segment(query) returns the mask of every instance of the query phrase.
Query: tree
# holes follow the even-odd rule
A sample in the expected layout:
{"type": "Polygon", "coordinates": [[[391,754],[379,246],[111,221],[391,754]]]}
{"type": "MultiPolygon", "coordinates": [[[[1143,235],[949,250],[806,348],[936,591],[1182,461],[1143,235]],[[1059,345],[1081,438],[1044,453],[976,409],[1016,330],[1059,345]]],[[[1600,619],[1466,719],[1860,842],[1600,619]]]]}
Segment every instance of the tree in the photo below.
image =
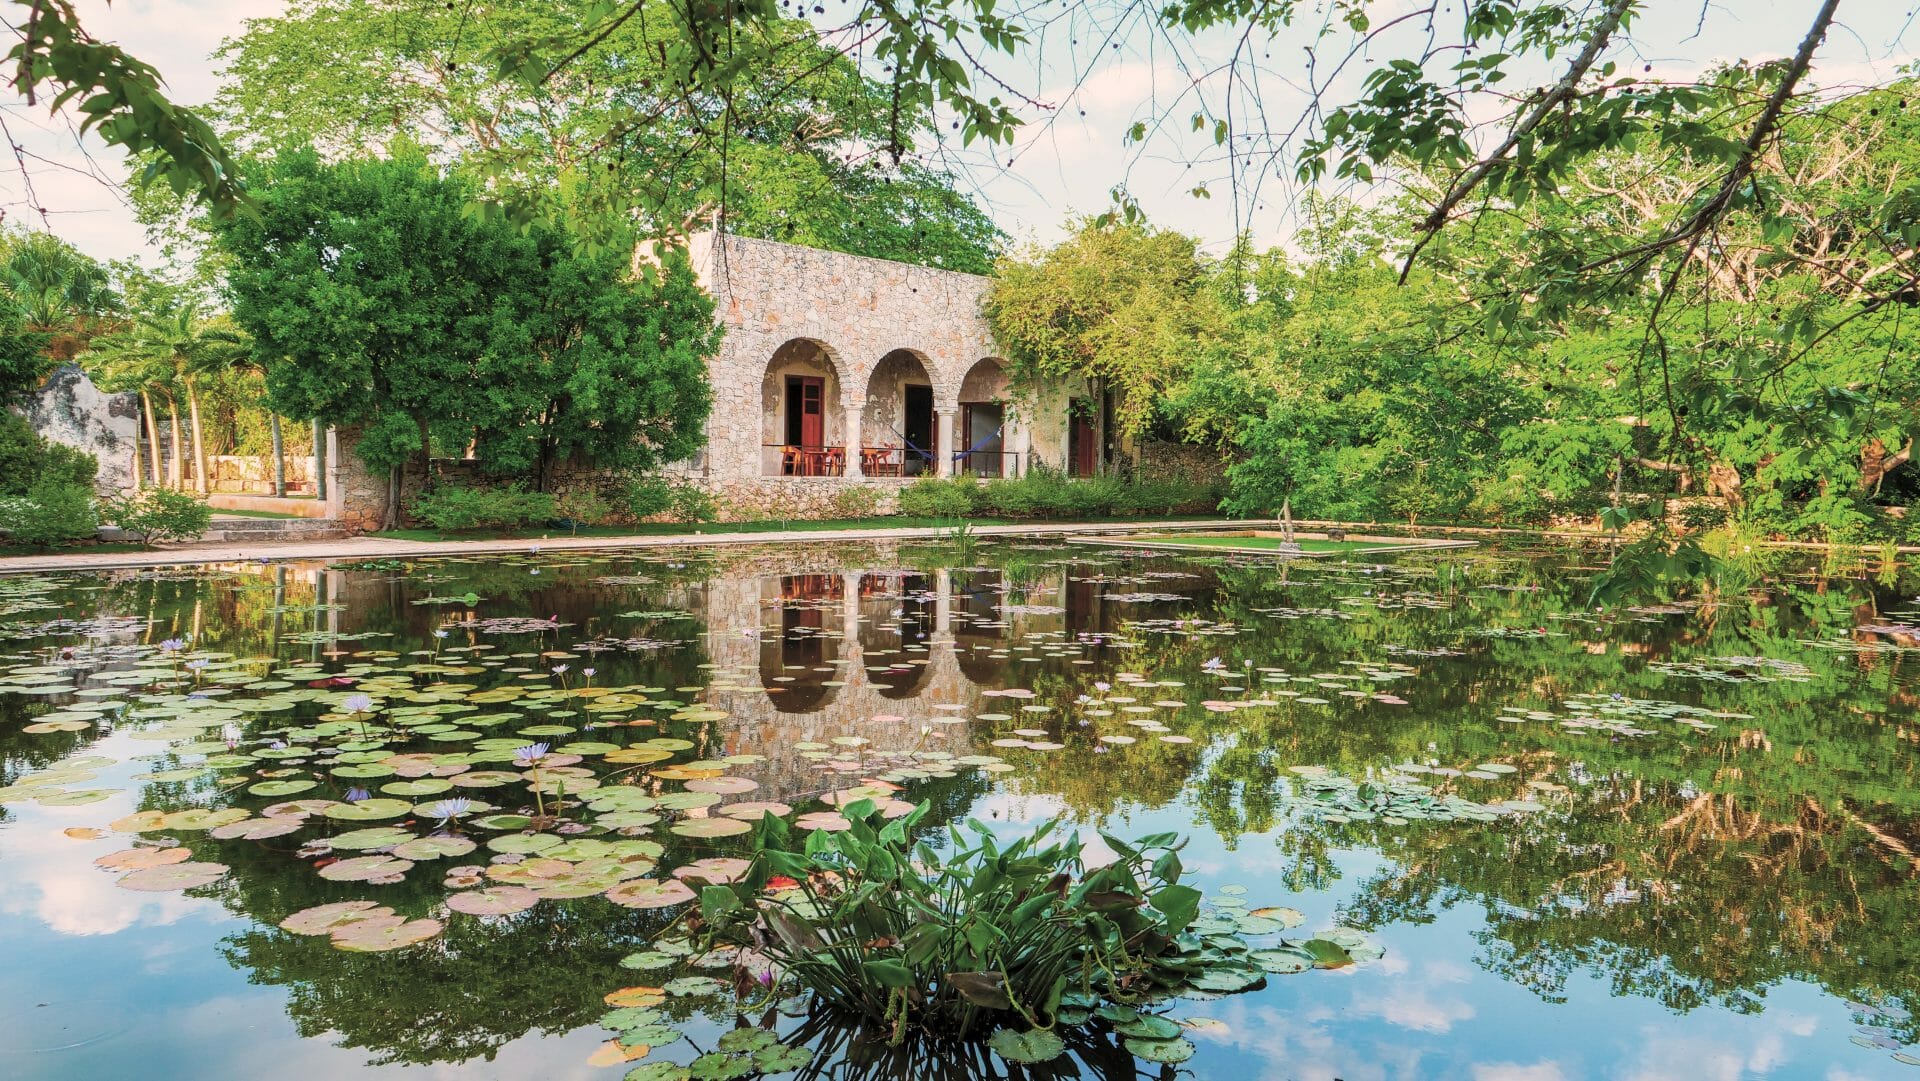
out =
{"type": "Polygon", "coordinates": [[[495,474],[522,475],[532,471],[536,488],[547,491],[555,464],[570,460],[624,472],[639,472],[692,456],[705,440],[704,424],[712,397],[706,363],[717,351],[721,335],[711,298],[700,289],[685,251],[670,248],[659,263],[641,262],[634,280],[628,281],[629,260],[613,248],[586,249],[562,228],[536,228],[513,276],[516,308],[502,325],[479,375],[512,403],[509,415],[478,434],[477,457],[495,474]]]}
{"type": "Polygon", "coordinates": [[[17,230],[0,231],[0,397],[32,389],[56,365],[70,359],[117,316],[122,306],[104,267],[48,233],[17,230]]]}
{"type": "MultiPolygon", "coordinates": [[[[1194,238],[1136,223],[1105,223],[1083,219],[1070,239],[1053,248],[1001,260],[984,307],[997,339],[1007,351],[1014,379],[1025,383],[1084,377],[1098,402],[1115,393],[1114,420],[1123,436],[1139,436],[1157,416],[1157,406],[1195,352],[1217,346],[1237,328],[1226,300],[1213,281],[1217,268],[1200,254],[1194,238]]],[[[1097,434],[1104,469],[1105,432],[1097,434]]],[[[1096,421],[1104,427],[1104,409],[1096,421]]]]}
{"type": "Polygon", "coordinates": [[[179,388],[187,400],[194,489],[204,496],[211,488],[198,381],[210,374],[233,366],[247,355],[248,342],[225,318],[203,318],[199,304],[187,300],[163,309],[136,314],[129,328],[97,339],[88,360],[102,373],[102,380],[108,387],[134,389],[145,395],[149,386],[160,386],[169,399],[174,434],[173,483],[180,486],[181,454],[178,411],[172,400],[172,388],[179,388]]]}
{"type": "Polygon", "coordinates": [[[257,213],[229,220],[221,228],[220,241],[233,260],[228,284],[236,322],[251,336],[266,365],[270,407],[285,416],[320,419],[333,426],[363,428],[357,451],[369,465],[395,472],[411,456],[424,468],[434,443],[464,446],[473,432],[498,426],[504,411],[478,370],[498,326],[512,319],[511,287],[519,233],[508,223],[467,213],[475,189],[456,175],[444,175],[415,150],[400,148],[392,158],[325,164],[310,150],[291,152],[259,168],[257,213]]]}
{"type": "Polygon", "coordinates": [[[722,97],[685,94],[670,75],[677,60],[660,52],[660,22],[622,22],[597,41],[583,37],[565,72],[532,85],[497,78],[499,44],[581,34],[600,6],[585,0],[510,0],[477,9],[384,0],[300,0],[279,16],[257,19],[220,51],[226,81],[213,108],[235,144],[257,152],[310,142],[335,158],[377,153],[397,136],[422,140],[445,158],[488,177],[488,193],[525,211],[545,205],[558,181],[577,232],[605,242],[638,210],[642,235],[675,235],[704,226],[719,212],[735,233],[979,272],[987,270],[1003,236],[986,215],[941,172],[882,152],[896,134],[908,146],[931,131],[928,110],[902,103],[802,21],[776,16],[758,28],[765,65],[722,97]]]}

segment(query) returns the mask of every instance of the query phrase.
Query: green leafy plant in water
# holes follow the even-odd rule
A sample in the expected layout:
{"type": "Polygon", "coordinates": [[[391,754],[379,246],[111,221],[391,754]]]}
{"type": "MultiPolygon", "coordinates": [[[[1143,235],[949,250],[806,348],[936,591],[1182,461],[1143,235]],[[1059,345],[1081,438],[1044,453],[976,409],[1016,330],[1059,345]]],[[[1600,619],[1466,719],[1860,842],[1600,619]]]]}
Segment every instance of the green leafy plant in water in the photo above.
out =
{"type": "Polygon", "coordinates": [[[1101,835],[1117,858],[1102,866],[1089,866],[1082,841],[1049,823],[1028,836],[1004,842],[978,821],[948,828],[949,853],[911,839],[927,808],[923,806],[892,822],[882,820],[870,800],[846,806],[847,830],[797,835],[782,819],[763,818],[756,831],[756,853],[747,874],[731,884],[705,887],[693,925],[710,946],[739,946],[763,956],[827,1010],[881,1027],[895,1046],[912,1033],[938,1037],[980,1038],[1005,1025],[1025,1032],[1086,1023],[1100,1005],[1133,1016],[1133,1007],[1198,988],[1220,993],[1250,988],[1263,978],[1242,940],[1228,931],[1195,932],[1203,895],[1183,882],[1177,835],[1159,833],[1132,843],[1101,835]]]}

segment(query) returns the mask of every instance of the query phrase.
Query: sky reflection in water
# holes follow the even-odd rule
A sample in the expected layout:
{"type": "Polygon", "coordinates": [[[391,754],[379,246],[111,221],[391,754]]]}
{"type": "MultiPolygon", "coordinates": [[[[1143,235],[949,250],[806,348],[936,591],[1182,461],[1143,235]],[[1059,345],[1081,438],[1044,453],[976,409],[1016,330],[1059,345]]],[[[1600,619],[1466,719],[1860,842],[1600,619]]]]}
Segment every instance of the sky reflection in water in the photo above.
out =
{"type": "MultiPolygon", "coordinates": [[[[346,569],[311,565],[0,581],[0,653],[9,672],[41,665],[61,646],[114,647],[101,672],[125,671],[164,640],[328,674],[446,663],[470,672],[411,674],[416,685],[641,687],[678,706],[617,715],[657,721],[540,740],[691,740],[676,758],[766,755],[731,772],[762,785],[746,796],[816,812],[815,795],[859,780],[821,770],[856,735],[874,752],[916,749],[1000,757],[1011,769],[901,780],[942,821],[973,814],[1008,832],[1060,816],[1124,836],[1177,829],[1203,888],[1244,884],[1248,903],[1295,906],[1313,927],[1353,924],[1387,949],[1371,966],[1271,978],[1262,991],[1177,1006],[1173,1017],[1214,1017],[1183,1077],[1506,1081],[1920,1077],[1909,1006],[1918,990],[1914,767],[1913,585],[1866,568],[1776,567],[1769,591],[1732,606],[1597,614],[1584,608],[1588,569],[1577,554],[1486,551],[1402,556],[1382,565],[1169,556],[1002,541],[982,544],[965,566],[940,547],[733,549],[659,556],[519,557],[346,569]],[[1523,802],[1543,809],[1484,821],[1392,821],[1316,801],[1313,770],[1334,777],[1434,785],[1478,803],[1523,802]],[[693,702],[726,717],[682,720],[693,702]],[[82,628],[48,622],[132,617],[82,628]]],[[[351,822],[258,843],[170,833],[231,872],[190,893],[126,891],[95,858],[127,847],[129,836],[68,837],[137,811],[277,802],[199,781],[140,781],[135,775],[192,764],[123,715],[113,730],[22,731],[86,699],[0,692],[0,788],[80,758],[104,759],[76,789],[113,791],[76,807],[8,797],[0,817],[0,1078],[367,1078],[620,1078],[625,1068],[586,1065],[603,1040],[601,995],[635,980],[616,964],[665,922],[663,913],[552,899],[506,920],[446,914],[437,866],[389,886],[325,882],[295,850],[310,835],[380,824],[351,822]],[[356,896],[447,921],[444,936],[394,953],[352,954],[275,928],[292,911],[356,896]]],[[[739,850],[741,840],[673,836],[660,867],[739,850]]],[[[317,714],[310,706],[251,719],[239,743],[259,747],[265,729],[317,714]]],[[[684,1029],[703,1047],[732,1022],[686,1006],[684,1029]]],[[[508,736],[538,721],[581,726],[596,716],[576,711],[486,731],[508,736]]],[[[884,1076],[836,1065],[824,1077],[884,1076]]]]}

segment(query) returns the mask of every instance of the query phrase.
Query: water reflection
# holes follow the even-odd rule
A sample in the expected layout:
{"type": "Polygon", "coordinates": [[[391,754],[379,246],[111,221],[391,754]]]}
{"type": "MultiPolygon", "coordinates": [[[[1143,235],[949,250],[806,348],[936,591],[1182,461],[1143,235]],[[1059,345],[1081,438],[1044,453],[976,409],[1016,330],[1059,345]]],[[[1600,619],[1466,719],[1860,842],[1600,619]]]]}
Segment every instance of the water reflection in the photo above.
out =
{"type": "MultiPolygon", "coordinates": [[[[1257,995],[1190,1009],[1230,1021],[1184,1069],[1203,1078],[1288,1070],[1310,1043],[1331,1074],[1482,1077],[1486,1064],[1556,1062],[1563,1076],[1610,1076],[1658,1040],[1756,1040],[1773,1025],[1800,1026],[1762,1074],[1882,1076],[1920,1035],[1911,1012],[1920,987],[1906,932],[1918,924],[1914,703],[1912,586],[1862,570],[1770,568],[1777,584],[1737,605],[1590,612],[1577,556],[1488,551],[1360,565],[1185,559],[1005,543],[983,545],[961,565],[937,547],[717,552],[661,558],[526,558],[362,568],[282,566],[114,575],[0,593],[8,666],[114,675],[164,638],[346,674],[371,663],[456,663],[463,686],[548,685],[553,664],[595,668],[600,685],[654,688],[665,707],[593,732],[596,739],[683,738],[699,757],[758,754],[756,798],[802,805],[862,774],[832,769],[820,747],[862,746],[1004,757],[1007,772],[899,776],[939,823],[974,813],[1006,829],[1058,812],[1084,823],[1194,832],[1190,861],[1212,881],[1371,929],[1395,962],[1353,977],[1284,977],[1257,995]],[[1364,781],[1403,775],[1477,801],[1524,801],[1544,809],[1495,821],[1414,822],[1366,809],[1328,816],[1299,766],[1364,781]],[[1602,703],[1671,703],[1705,714],[1637,713],[1611,730],[1568,725],[1583,695],[1602,703]],[[1514,1047],[1517,1027],[1557,1031],[1567,1046],[1514,1047]],[[703,722],[678,716],[690,702],[717,716],[703,722]]],[[[139,720],[107,713],[76,730],[26,731],[97,697],[0,693],[0,796],[61,774],[120,791],[96,804],[50,807],[31,795],[0,803],[0,945],[21,960],[0,978],[0,1044],[27,1002],[73,996],[67,981],[89,979],[112,1011],[147,1000],[184,1012],[233,996],[273,996],[288,1029],[231,1035],[270,1046],[336,1043],[373,1065],[480,1063],[542,1042],[582,1061],[606,990],[634,980],[617,961],[650,942],[667,918],[588,897],[505,917],[452,918],[442,938],[396,954],[352,955],[274,926],[295,910],[368,895],[364,884],[325,882],[289,843],[182,839],[233,872],[191,895],[130,895],[90,861],[125,841],[66,836],[135,810],[271,802],[207,780],[141,781],[211,753],[142,739],[139,720]],[[164,959],[113,980],[85,936],[114,951],[164,959]],[[188,960],[218,955],[244,982],[236,987],[188,960]]],[[[25,1061],[23,1076],[207,1077],[185,1040],[144,1031],[25,1061]]],[[[878,1054],[826,1023],[782,1021],[819,1047],[817,1077],[990,1076],[996,1062],[878,1054]]],[[[379,901],[410,917],[437,913],[446,890],[428,873],[380,888],[379,901]]],[[[1135,1063],[1112,1047],[1084,1046],[1062,1076],[1124,1076],[1135,1063]]],[[[699,1043],[738,1022],[709,1003],[672,999],[699,1043]]],[[[666,867],[728,848],[661,833],[666,867]]],[[[276,722],[247,718],[248,738],[276,722]]]]}

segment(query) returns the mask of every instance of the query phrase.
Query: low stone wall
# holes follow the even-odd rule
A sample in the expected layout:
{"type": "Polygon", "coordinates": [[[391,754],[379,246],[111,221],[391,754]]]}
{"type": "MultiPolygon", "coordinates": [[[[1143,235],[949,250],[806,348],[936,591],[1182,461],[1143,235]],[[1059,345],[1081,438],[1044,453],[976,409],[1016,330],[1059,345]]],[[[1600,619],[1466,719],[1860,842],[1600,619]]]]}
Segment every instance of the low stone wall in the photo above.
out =
{"type": "Polygon", "coordinates": [[[849,518],[889,515],[897,510],[899,493],[911,480],[879,478],[855,479],[840,477],[751,477],[743,478],[694,480],[695,484],[713,496],[722,521],[849,518]]]}
{"type": "MultiPolygon", "coordinates": [[[[273,459],[269,456],[217,455],[207,459],[213,491],[271,493],[273,486],[273,459]]],[[[289,490],[296,492],[311,492],[313,485],[313,460],[311,456],[290,454],[285,457],[285,475],[289,490]]]]}

